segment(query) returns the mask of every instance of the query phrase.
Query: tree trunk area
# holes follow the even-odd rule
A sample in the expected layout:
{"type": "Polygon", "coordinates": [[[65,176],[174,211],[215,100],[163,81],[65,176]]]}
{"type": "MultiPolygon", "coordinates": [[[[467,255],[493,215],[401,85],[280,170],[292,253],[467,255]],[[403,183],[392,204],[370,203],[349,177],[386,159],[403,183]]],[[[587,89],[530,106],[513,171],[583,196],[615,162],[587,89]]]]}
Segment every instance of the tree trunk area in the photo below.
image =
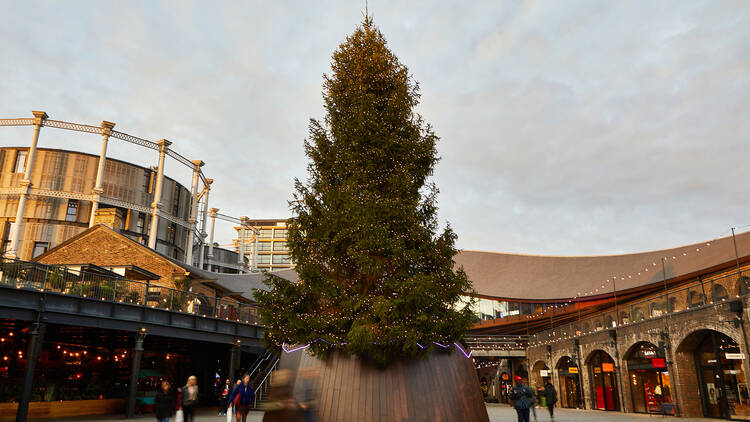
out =
{"type": "Polygon", "coordinates": [[[383,370],[354,356],[337,353],[331,354],[326,361],[315,358],[304,350],[291,353],[282,353],[279,369],[290,369],[297,380],[294,384],[296,398],[300,396],[302,384],[299,380],[299,370],[311,366],[319,367],[316,411],[320,422],[354,421],[377,422],[423,421],[428,422],[447,421],[490,422],[482,396],[473,361],[458,351],[446,353],[436,351],[426,358],[395,361],[383,370]]]}

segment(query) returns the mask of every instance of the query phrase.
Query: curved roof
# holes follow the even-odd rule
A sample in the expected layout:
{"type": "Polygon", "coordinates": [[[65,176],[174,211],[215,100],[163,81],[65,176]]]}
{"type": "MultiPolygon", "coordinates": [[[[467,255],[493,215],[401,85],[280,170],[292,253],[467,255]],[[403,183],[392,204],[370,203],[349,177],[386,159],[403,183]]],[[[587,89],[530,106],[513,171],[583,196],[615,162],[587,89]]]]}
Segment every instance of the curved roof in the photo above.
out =
{"type": "MultiPolygon", "coordinates": [[[[687,275],[734,261],[735,253],[732,236],[669,249],[629,254],[594,256],[543,256],[463,250],[455,258],[456,264],[463,267],[479,295],[502,298],[546,300],[574,298],[579,295],[594,296],[611,293],[614,287],[607,280],[616,276],[616,291],[629,290],[662,281],[661,257],[666,257],[666,279],[687,275]]],[[[736,235],[739,257],[750,256],[750,231],[736,235]]]]}

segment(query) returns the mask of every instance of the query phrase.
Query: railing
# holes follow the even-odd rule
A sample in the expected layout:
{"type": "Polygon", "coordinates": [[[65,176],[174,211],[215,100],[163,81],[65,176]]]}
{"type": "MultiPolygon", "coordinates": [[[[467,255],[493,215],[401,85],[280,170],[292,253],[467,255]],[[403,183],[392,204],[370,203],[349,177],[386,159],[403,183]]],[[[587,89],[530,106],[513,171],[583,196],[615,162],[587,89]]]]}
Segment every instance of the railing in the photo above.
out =
{"type": "Polygon", "coordinates": [[[2,258],[0,262],[0,285],[20,289],[29,289],[97,300],[132,304],[152,308],[222,319],[255,325],[259,325],[259,309],[257,305],[239,302],[235,300],[210,297],[187,290],[175,289],[147,282],[137,281],[64,267],[2,258]]]}
{"type": "Polygon", "coordinates": [[[530,336],[530,345],[533,346],[581,336],[683,312],[713,306],[718,303],[726,302],[747,294],[750,286],[750,277],[745,273],[737,271],[729,274],[704,280],[700,278],[686,286],[677,289],[664,291],[660,293],[638,301],[619,304],[601,313],[555,327],[530,336]]]}
{"type": "Polygon", "coordinates": [[[279,360],[277,357],[272,365],[265,374],[264,378],[261,380],[255,388],[255,397],[253,405],[253,409],[257,409],[259,405],[265,404],[268,398],[269,389],[269,379],[271,375],[276,369],[278,365],[279,360]]]}

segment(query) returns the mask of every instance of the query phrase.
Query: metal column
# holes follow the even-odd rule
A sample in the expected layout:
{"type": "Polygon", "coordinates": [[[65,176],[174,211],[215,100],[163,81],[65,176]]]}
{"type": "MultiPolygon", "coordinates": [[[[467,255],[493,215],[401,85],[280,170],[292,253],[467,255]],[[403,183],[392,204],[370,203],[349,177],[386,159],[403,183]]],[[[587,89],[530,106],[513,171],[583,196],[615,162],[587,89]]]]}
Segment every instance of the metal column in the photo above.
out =
{"type": "Polygon", "coordinates": [[[164,138],[158,141],[160,149],[159,152],[159,161],[156,184],[152,206],[151,228],[150,230],[148,247],[154,250],[156,249],[158,230],[159,213],[161,206],[161,200],[164,177],[164,165],[166,150],[172,144],[164,138]]]}
{"type": "Polygon", "coordinates": [[[99,205],[100,197],[103,192],[103,174],[106,160],[106,156],[108,143],[108,139],[116,123],[106,121],[102,121],[101,125],[102,129],[102,143],[95,184],[93,191],[95,198],[92,204],[90,215],[89,228],[94,226],[95,215],[99,205]]]}
{"type": "Polygon", "coordinates": [[[230,350],[230,354],[229,367],[228,377],[233,386],[236,380],[235,375],[240,365],[240,343],[236,343],[231,346],[230,350]]]}
{"type": "Polygon", "coordinates": [[[209,238],[209,244],[208,253],[207,258],[208,256],[209,271],[213,271],[213,254],[214,238],[215,222],[217,214],[219,210],[218,208],[212,208],[208,211],[210,212],[211,222],[209,238]]]}
{"type": "Polygon", "coordinates": [[[238,257],[238,261],[239,273],[244,273],[245,266],[244,263],[245,253],[246,231],[248,217],[240,217],[240,229],[239,236],[238,257]]]}
{"type": "Polygon", "coordinates": [[[23,222],[23,216],[28,195],[31,188],[31,175],[36,152],[40,129],[44,122],[49,116],[43,111],[32,111],[34,117],[34,132],[32,140],[26,159],[24,172],[24,176],[20,183],[22,190],[18,203],[14,226],[11,235],[11,240],[9,249],[7,256],[11,258],[18,258],[18,248],[23,222]]]}
{"type": "MultiPolygon", "coordinates": [[[[204,193],[202,214],[200,236],[201,234],[201,249],[199,255],[199,268],[203,269],[205,259],[204,258],[206,253],[205,242],[207,236],[206,229],[208,209],[208,204],[210,191],[210,187],[213,182],[213,179],[206,179],[206,184],[204,188],[204,193]]],[[[209,267],[209,271],[211,270],[209,267]]]]}
{"type": "Polygon", "coordinates": [[[28,346],[27,364],[25,370],[23,388],[16,416],[16,422],[23,422],[27,421],[29,404],[31,396],[34,377],[35,368],[37,360],[42,348],[44,336],[46,329],[46,325],[42,323],[32,323],[30,331],[30,338],[28,346]]]}
{"type": "Polygon", "coordinates": [[[140,364],[144,348],[142,347],[146,336],[145,329],[141,331],[136,334],[134,350],[132,356],[132,363],[130,381],[128,387],[128,398],[126,412],[126,418],[130,419],[135,416],[135,410],[138,376],[140,369],[140,364]]]}
{"type": "Polygon", "coordinates": [[[200,168],[204,165],[204,161],[199,160],[192,161],[193,167],[193,174],[191,192],[191,202],[189,219],[188,221],[190,225],[188,232],[186,249],[185,250],[185,257],[184,262],[189,265],[192,265],[193,261],[192,257],[193,251],[194,236],[196,228],[198,201],[198,184],[200,168]]]}

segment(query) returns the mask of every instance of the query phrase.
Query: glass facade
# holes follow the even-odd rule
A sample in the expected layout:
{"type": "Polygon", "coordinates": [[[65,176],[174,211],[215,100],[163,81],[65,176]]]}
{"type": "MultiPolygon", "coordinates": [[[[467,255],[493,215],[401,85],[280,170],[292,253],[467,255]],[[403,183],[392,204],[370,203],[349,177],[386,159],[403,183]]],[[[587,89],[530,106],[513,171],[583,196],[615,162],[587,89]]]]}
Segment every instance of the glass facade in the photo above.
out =
{"type": "MultiPolygon", "coordinates": [[[[545,310],[565,305],[561,303],[538,303],[498,300],[497,299],[477,298],[471,309],[479,320],[488,320],[505,318],[510,316],[527,315],[544,312],[545,310]]],[[[468,302],[468,298],[463,302],[468,302]]]]}

